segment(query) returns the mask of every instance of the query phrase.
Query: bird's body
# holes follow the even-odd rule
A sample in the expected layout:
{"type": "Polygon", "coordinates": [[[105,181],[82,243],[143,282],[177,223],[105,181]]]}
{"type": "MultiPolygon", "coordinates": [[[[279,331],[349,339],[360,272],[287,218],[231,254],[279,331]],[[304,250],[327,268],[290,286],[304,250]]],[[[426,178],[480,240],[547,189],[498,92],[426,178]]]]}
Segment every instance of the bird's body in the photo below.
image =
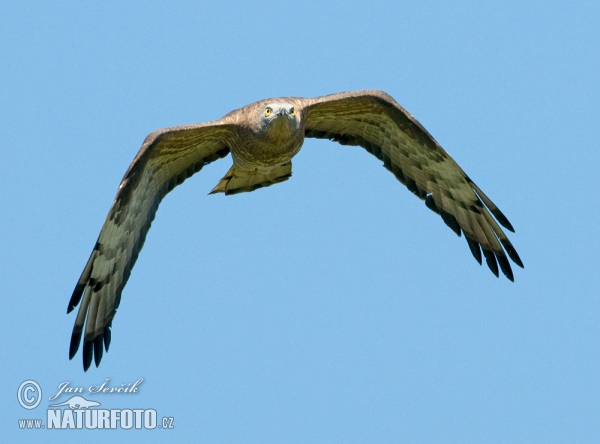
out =
{"type": "Polygon", "coordinates": [[[238,125],[238,129],[232,136],[229,144],[234,166],[212,192],[223,192],[230,194],[246,191],[251,191],[255,185],[265,186],[285,180],[291,176],[291,159],[299,152],[304,140],[304,128],[302,116],[296,110],[294,103],[299,100],[292,98],[284,99],[269,99],[257,102],[232,112],[223,117],[222,121],[238,125]],[[246,116],[256,116],[254,120],[247,119],[246,116]]]}
{"type": "Polygon", "coordinates": [[[426,203],[427,207],[441,216],[445,223],[459,235],[463,233],[475,258],[481,263],[483,254],[490,269],[498,277],[498,266],[509,279],[514,280],[507,256],[519,266],[523,265],[516,251],[498,224],[514,232],[506,217],[471,180],[424,128],[390,96],[380,91],[358,91],[307,99],[295,97],[263,100],[233,111],[216,121],[157,130],[149,135],[124,176],[96,244],[71,297],[68,313],[81,302],[71,340],[70,357],[75,356],[84,333],[83,361],[86,371],[94,357],[98,366],[104,349],[108,350],[111,332],[110,328],[124,288],[162,198],[176,186],[208,164],[231,153],[234,164],[211,192],[230,194],[250,191],[287,180],[292,174],[292,159],[299,151],[306,137],[325,138],[347,145],[359,145],[381,160],[389,171],[412,192],[426,203]]]}

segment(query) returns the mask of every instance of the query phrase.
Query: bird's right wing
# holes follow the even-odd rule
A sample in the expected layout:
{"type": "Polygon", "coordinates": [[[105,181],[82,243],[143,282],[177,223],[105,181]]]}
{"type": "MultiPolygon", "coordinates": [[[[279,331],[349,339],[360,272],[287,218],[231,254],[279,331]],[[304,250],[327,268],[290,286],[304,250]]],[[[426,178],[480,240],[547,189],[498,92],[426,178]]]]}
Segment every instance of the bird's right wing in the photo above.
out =
{"type": "Polygon", "coordinates": [[[145,140],[140,150],[124,176],[95,246],[71,297],[66,313],[70,312],[81,302],[72,334],[69,356],[73,357],[78,350],[85,324],[83,355],[84,370],[89,368],[94,354],[96,366],[101,361],[104,347],[107,351],[110,343],[110,327],[120,301],[122,290],[126,284],[161,200],[170,191],[205,165],[225,156],[229,153],[230,142],[236,133],[236,126],[223,120],[213,122],[168,128],[153,132],[145,140]]]}

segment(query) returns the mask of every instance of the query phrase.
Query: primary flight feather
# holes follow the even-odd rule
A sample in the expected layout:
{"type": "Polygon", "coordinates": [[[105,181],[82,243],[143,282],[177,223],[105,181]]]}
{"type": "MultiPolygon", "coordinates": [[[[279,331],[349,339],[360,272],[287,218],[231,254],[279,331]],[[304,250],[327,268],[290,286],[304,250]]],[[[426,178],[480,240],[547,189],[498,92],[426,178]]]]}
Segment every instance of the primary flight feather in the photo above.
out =
{"type": "Polygon", "coordinates": [[[94,358],[97,367],[100,363],[104,349],[108,350],[111,337],[111,324],[125,286],[161,200],[170,191],[204,166],[231,153],[234,164],[211,192],[229,194],[246,192],[287,180],[292,174],[291,160],[300,150],[305,137],[326,138],[344,145],[360,145],[381,160],[386,168],[413,193],[425,202],[427,207],[441,216],[445,223],[459,235],[464,234],[472,254],[481,265],[483,256],[492,272],[498,277],[500,269],[509,280],[515,279],[507,257],[522,268],[523,263],[500,226],[514,232],[509,221],[493,203],[472,181],[449,155],[421,125],[388,94],[375,90],[334,94],[310,99],[294,97],[262,100],[231,112],[219,120],[198,124],[160,129],[147,136],[141,148],[125,174],[93,250],[71,297],[67,313],[80,304],[71,339],[69,358],[76,354],[83,334],[83,366],[86,371],[94,358]]]}

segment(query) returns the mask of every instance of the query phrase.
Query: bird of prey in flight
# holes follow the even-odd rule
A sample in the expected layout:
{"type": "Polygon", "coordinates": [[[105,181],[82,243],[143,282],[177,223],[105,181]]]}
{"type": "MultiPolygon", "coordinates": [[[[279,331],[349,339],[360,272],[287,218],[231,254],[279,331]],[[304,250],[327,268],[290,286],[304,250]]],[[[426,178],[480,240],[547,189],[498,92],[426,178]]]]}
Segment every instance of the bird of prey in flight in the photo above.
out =
{"type": "Polygon", "coordinates": [[[111,338],[111,325],[123,291],[161,201],[171,190],[210,163],[231,154],[233,165],[211,192],[227,195],[250,191],[287,180],[292,174],[291,160],[299,151],[306,137],[329,139],[344,145],[359,145],[381,160],[387,169],[431,210],[440,215],[444,222],[459,236],[463,233],[474,257],[481,265],[483,256],[492,272],[498,277],[500,269],[508,279],[513,280],[513,273],[507,257],[522,268],[523,263],[501,227],[515,231],[505,216],[425,129],[422,125],[390,96],[381,90],[339,93],[315,98],[288,97],[262,100],[233,111],[216,121],[161,129],[149,134],[124,176],[95,245],[68,304],[68,313],[80,304],[71,339],[70,359],[76,354],[83,334],[83,366],[86,371],[94,358],[97,367],[100,363],[104,349],[108,350],[111,338]]]}

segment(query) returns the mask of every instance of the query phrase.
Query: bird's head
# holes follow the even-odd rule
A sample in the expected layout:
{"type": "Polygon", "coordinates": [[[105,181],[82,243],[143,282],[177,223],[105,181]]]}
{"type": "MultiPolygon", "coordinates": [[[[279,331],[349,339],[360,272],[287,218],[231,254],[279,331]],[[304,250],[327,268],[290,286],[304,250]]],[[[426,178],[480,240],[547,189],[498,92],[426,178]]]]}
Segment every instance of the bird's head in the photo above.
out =
{"type": "Polygon", "coordinates": [[[292,104],[284,102],[276,102],[274,103],[268,103],[263,106],[261,110],[260,123],[260,127],[262,131],[266,131],[269,135],[285,137],[290,135],[296,131],[299,127],[299,117],[295,108],[292,104]]]}

